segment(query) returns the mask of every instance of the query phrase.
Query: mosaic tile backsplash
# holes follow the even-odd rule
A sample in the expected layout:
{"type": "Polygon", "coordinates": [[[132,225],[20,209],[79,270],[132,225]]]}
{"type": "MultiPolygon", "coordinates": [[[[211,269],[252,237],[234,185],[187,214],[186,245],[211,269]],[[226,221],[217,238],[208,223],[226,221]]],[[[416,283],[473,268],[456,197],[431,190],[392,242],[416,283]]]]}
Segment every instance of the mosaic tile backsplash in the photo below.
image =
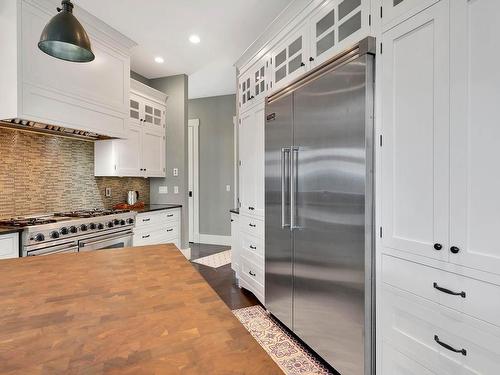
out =
{"type": "Polygon", "coordinates": [[[140,195],[139,199],[149,203],[150,185],[148,179],[140,178],[94,177],[94,144],[90,142],[0,128],[0,218],[5,218],[32,214],[92,208],[109,208],[118,203],[126,201],[127,190],[138,190],[140,195]],[[112,193],[111,199],[105,197],[105,187],[111,187],[112,193]]]}

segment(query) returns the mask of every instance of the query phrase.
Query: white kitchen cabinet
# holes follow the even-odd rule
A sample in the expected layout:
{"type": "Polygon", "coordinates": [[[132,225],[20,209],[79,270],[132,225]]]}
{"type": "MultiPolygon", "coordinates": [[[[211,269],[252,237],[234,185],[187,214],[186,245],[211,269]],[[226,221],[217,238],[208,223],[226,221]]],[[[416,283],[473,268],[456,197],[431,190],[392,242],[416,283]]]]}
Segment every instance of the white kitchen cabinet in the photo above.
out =
{"type": "Polygon", "coordinates": [[[167,96],[162,93],[134,80],[130,80],[132,89],[129,102],[130,124],[126,139],[118,139],[95,142],[95,176],[156,177],[162,177],[166,176],[165,159],[166,147],[165,126],[166,109],[165,104],[167,96]]]}
{"type": "Polygon", "coordinates": [[[239,79],[238,91],[239,105],[239,111],[245,111],[249,107],[250,107],[254,99],[253,88],[253,83],[251,74],[250,70],[243,75],[239,79]]]}
{"type": "Polygon", "coordinates": [[[7,234],[0,235],[0,259],[4,259],[17,258],[19,257],[19,233],[9,233],[7,234]]]}
{"type": "Polygon", "coordinates": [[[277,90],[284,87],[289,83],[303,74],[306,73],[309,67],[309,24],[306,22],[301,25],[285,39],[276,46],[271,54],[271,61],[273,72],[271,81],[273,90],[277,90]]]}
{"type": "Polygon", "coordinates": [[[381,93],[383,137],[382,158],[382,239],[383,246],[447,261],[449,241],[448,224],[449,207],[448,200],[449,176],[449,1],[444,0],[383,34],[382,75],[382,89],[381,93]]]}
{"type": "Polygon", "coordinates": [[[414,15],[424,9],[439,1],[440,0],[382,0],[382,6],[380,12],[382,20],[383,31],[385,31],[389,28],[402,21],[414,15]]]}
{"type": "Polygon", "coordinates": [[[56,7],[60,5],[60,1],[50,0],[10,0],[2,2],[0,9],[0,21],[2,28],[0,39],[3,57],[0,62],[0,80],[2,87],[0,94],[0,120],[20,119],[90,132],[112,137],[125,137],[128,126],[128,100],[130,68],[130,48],[136,44],[79,7],[75,6],[75,13],[89,34],[96,57],[93,62],[81,64],[63,61],[47,55],[38,49],[37,45],[43,28],[56,13],[56,7]]]}
{"type": "Polygon", "coordinates": [[[265,173],[264,168],[264,160],[265,156],[264,143],[265,105],[261,103],[240,116],[239,134],[240,182],[240,196],[241,212],[258,217],[264,217],[264,197],[265,193],[264,188],[265,173]]]}
{"type": "Polygon", "coordinates": [[[323,4],[309,19],[310,35],[310,55],[307,57],[311,64],[311,68],[318,66],[334,56],[334,55],[351,46],[368,35],[370,26],[369,23],[370,1],[364,0],[332,0],[323,4]]]}
{"type": "Polygon", "coordinates": [[[176,208],[174,209],[162,210],[137,214],[133,238],[133,246],[141,246],[172,243],[180,249],[181,223],[181,215],[180,208],[176,208]]]}
{"type": "Polygon", "coordinates": [[[264,57],[259,60],[243,74],[238,78],[238,91],[239,111],[240,113],[244,112],[264,99],[270,87],[269,77],[270,65],[270,61],[264,57]]]}
{"type": "Polygon", "coordinates": [[[500,147],[500,128],[498,124],[497,108],[500,101],[500,74],[496,62],[500,56],[498,45],[494,36],[498,31],[498,22],[500,18],[500,2],[495,0],[452,0],[451,5],[451,67],[450,71],[451,87],[451,136],[450,230],[450,246],[456,248],[457,253],[450,252],[450,261],[463,266],[500,274],[500,242],[498,238],[500,203],[500,176],[497,172],[498,158],[497,151],[500,147]]]}
{"type": "Polygon", "coordinates": [[[381,366],[383,375],[438,375],[438,374],[429,370],[413,359],[400,352],[385,342],[381,350],[382,362],[381,366]]]}
{"type": "Polygon", "coordinates": [[[240,247],[240,237],[239,218],[239,214],[231,213],[231,267],[235,273],[237,278],[239,278],[240,262],[240,256],[241,252],[240,247]]]}

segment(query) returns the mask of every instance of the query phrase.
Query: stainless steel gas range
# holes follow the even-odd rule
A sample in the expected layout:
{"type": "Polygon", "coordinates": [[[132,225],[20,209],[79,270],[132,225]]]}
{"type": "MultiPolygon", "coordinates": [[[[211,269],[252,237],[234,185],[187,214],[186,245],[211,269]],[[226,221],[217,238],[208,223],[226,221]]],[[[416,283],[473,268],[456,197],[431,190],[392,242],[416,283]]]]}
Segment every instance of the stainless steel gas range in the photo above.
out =
{"type": "Polygon", "coordinates": [[[135,222],[135,212],[131,211],[97,210],[83,210],[79,211],[65,212],[33,217],[26,217],[0,221],[0,225],[24,228],[22,235],[22,257],[31,256],[48,255],[58,253],[83,252],[104,249],[119,248],[132,246],[133,227],[135,222]]]}

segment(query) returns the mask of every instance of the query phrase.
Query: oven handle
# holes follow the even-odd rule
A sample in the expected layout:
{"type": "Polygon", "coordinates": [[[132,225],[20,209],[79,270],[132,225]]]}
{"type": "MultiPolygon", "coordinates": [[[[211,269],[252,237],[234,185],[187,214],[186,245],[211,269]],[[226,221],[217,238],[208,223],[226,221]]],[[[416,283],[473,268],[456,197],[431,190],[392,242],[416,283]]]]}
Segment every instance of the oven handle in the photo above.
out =
{"type": "Polygon", "coordinates": [[[78,244],[75,242],[71,242],[52,247],[48,247],[29,251],[28,249],[27,254],[27,256],[37,256],[53,254],[67,252],[74,250],[78,251],[78,244]]]}
{"type": "Polygon", "coordinates": [[[110,240],[123,238],[126,237],[130,237],[134,236],[132,231],[128,231],[126,232],[122,232],[104,237],[100,237],[98,240],[94,241],[84,242],[85,241],[80,241],[79,246],[81,248],[92,245],[98,244],[104,242],[106,242],[110,240]]]}

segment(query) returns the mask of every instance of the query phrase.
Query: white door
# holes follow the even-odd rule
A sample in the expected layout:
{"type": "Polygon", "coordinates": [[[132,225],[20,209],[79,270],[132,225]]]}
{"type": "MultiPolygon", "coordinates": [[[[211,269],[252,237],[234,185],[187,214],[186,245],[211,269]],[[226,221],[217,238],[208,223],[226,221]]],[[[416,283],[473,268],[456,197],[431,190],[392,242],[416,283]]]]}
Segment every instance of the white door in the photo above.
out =
{"type": "Polygon", "coordinates": [[[382,110],[383,136],[382,159],[382,198],[383,246],[443,260],[448,260],[449,157],[449,0],[443,0],[412,18],[400,24],[383,35],[382,74],[382,110]]]}
{"type": "Polygon", "coordinates": [[[265,106],[264,103],[257,106],[254,110],[254,127],[253,131],[254,135],[253,154],[254,160],[253,171],[254,187],[255,215],[264,218],[265,202],[265,127],[265,106]]]}
{"type": "Polygon", "coordinates": [[[189,221],[189,242],[193,242],[195,243],[199,242],[199,172],[199,119],[194,119],[188,121],[188,199],[189,221]]]}
{"type": "Polygon", "coordinates": [[[240,120],[239,141],[240,177],[240,195],[241,209],[242,213],[247,213],[251,214],[255,213],[255,162],[255,141],[256,137],[255,130],[254,112],[252,110],[242,114],[240,120]]]}
{"type": "Polygon", "coordinates": [[[142,165],[143,171],[146,177],[165,177],[165,138],[163,135],[144,129],[143,128],[142,139],[143,142],[142,147],[142,165]]]}
{"type": "Polygon", "coordinates": [[[142,126],[130,122],[127,134],[127,139],[117,140],[117,175],[122,176],[143,176],[142,157],[142,126]]]}
{"type": "Polygon", "coordinates": [[[500,274],[500,243],[498,236],[500,225],[500,174],[498,168],[498,151],[500,147],[500,129],[497,112],[500,101],[500,72],[498,65],[500,54],[497,35],[500,16],[500,2],[496,0],[452,0],[451,5],[451,108],[451,189],[450,209],[451,223],[450,246],[455,248],[450,253],[450,261],[462,265],[500,274]]]}

